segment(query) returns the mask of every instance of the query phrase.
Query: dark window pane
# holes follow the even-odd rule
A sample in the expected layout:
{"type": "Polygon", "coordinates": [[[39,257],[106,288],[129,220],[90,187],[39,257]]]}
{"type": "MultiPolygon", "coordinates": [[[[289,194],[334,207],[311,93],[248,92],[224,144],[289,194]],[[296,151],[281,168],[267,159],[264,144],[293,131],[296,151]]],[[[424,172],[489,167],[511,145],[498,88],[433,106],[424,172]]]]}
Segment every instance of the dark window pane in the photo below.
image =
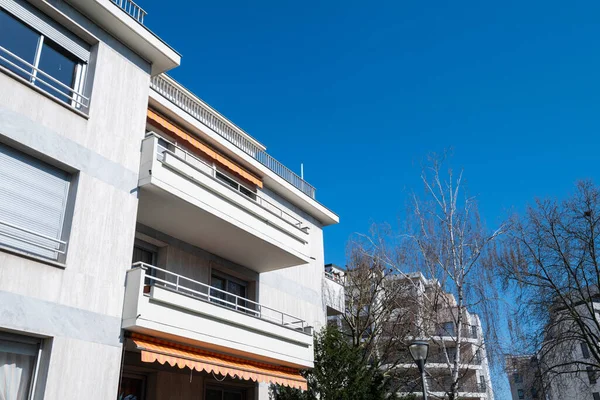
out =
{"type": "Polygon", "coordinates": [[[206,392],[206,400],[222,400],[222,391],[217,389],[207,389],[206,392]]]}
{"type": "MultiPolygon", "coordinates": [[[[14,54],[30,64],[33,64],[40,35],[36,32],[0,8],[0,46],[14,54]]],[[[0,56],[8,60],[22,68],[31,74],[32,69],[8,54],[4,51],[0,49],[0,56]]],[[[0,64],[22,77],[26,79],[31,79],[28,74],[0,59],[0,64]]]]}
{"type": "Polygon", "coordinates": [[[225,392],[224,395],[224,400],[242,400],[242,393],[238,392],[225,392]]]}
{"type": "MultiPolygon", "coordinates": [[[[45,38],[40,57],[39,69],[65,85],[72,88],[74,83],[76,67],[78,63],[76,59],[68,54],[57,45],[45,38]]],[[[38,73],[35,83],[35,85],[64,101],[70,104],[71,100],[66,96],[60,94],[62,93],[72,97],[72,92],[58,84],[44,74],[38,73]],[[48,85],[55,88],[56,90],[51,89],[48,85]]]]}
{"type": "Polygon", "coordinates": [[[143,400],[144,384],[144,380],[140,378],[135,378],[123,376],[121,379],[121,385],[119,393],[119,399],[128,400],[143,400]]]}
{"type": "Polygon", "coordinates": [[[582,343],[580,344],[583,357],[583,358],[587,359],[590,358],[590,354],[589,349],[586,343],[582,343]]]}

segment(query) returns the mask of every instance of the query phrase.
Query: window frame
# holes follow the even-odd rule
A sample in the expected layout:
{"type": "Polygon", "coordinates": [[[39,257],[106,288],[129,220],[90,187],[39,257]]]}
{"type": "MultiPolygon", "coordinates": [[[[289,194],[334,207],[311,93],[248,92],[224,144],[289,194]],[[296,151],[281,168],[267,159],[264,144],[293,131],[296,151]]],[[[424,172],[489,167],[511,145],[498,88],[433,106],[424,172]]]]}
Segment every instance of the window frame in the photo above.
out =
{"type": "Polygon", "coordinates": [[[240,312],[249,313],[249,303],[244,300],[249,300],[249,282],[234,277],[215,269],[211,269],[210,278],[210,292],[211,301],[224,307],[240,312]],[[216,278],[225,281],[225,289],[219,289],[227,293],[226,294],[217,290],[214,296],[212,292],[213,288],[213,280],[216,278]],[[231,292],[228,289],[230,282],[237,284],[244,287],[245,295],[241,296],[231,292]],[[226,297],[230,295],[239,297],[245,299],[234,305],[228,304],[232,302],[226,297]],[[219,297],[223,294],[224,298],[219,297]],[[238,307],[242,307],[242,309],[238,309],[238,307]]]}
{"type": "Polygon", "coordinates": [[[5,63],[11,64],[13,68],[20,70],[24,77],[7,66],[0,64],[0,70],[27,84],[31,87],[49,96],[61,104],[65,104],[78,111],[85,112],[89,111],[90,99],[86,92],[91,46],[33,6],[20,0],[0,0],[0,12],[4,12],[7,16],[22,24],[39,36],[32,64],[8,50],[0,50],[0,55],[5,63]],[[59,53],[75,62],[75,67],[71,86],[67,85],[39,68],[43,46],[49,46],[59,53]],[[36,85],[36,81],[43,85],[36,85]],[[68,94],[63,93],[65,89],[68,94]]]}
{"type": "Polygon", "coordinates": [[[27,345],[37,346],[34,364],[32,370],[31,380],[29,383],[29,387],[27,399],[33,399],[35,395],[39,372],[40,370],[40,365],[43,354],[43,339],[41,338],[19,334],[0,331],[0,343],[5,342],[21,343],[27,345]]]}
{"type": "MultiPolygon", "coordinates": [[[[62,219],[60,223],[60,235],[56,238],[51,238],[51,240],[64,245],[64,250],[60,251],[60,244],[56,252],[56,258],[50,257],[30,251],[29,250],[0,241],[0,250],[48,264],[64,268],[68,257],[70,240],[76,199],[79,181],[79,173],[63,166],[54,160],[47,157],[39,157],[34,151],[20,146],[16,146],[0,141],[0,148],[5,147],[30,159],[36,162],[62,172],[68,180],[68,186],[64,200],[62,219]]],[[[38,231],[16,225],[14,225],[14,229],[30,234],[34,236],[43,238],[43,234],[38,231]]],[[[36,246],[38,244],[25,240],[20,241],[36,246]]],[[[0,221],[0,226],[5,225],[10,226],[6,221],[0,221]]],[[[0,234],[0,238],[4,235],[0,234]]],[[[18,240],[18,238],[12,238],[18,240]]]]}

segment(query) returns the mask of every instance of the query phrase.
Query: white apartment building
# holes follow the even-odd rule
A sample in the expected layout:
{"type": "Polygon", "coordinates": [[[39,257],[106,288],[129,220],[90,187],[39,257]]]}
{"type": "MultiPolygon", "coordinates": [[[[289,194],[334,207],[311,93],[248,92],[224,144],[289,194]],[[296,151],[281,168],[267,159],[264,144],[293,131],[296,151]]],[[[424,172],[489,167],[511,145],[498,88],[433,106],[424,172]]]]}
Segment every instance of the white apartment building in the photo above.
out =
{"type": "Polygon", "coordinates": [[[519,356],[513,355],[505,356],[505,368],[508,376],[511,392],[512,400],[539,400],[546,399],[544,391],[539,363],[536,355],[523,355],[519,356]]]}
{"type": "Polygon", "coordinates": [[[145,12],[130,0],[0,0],[0,397],[7,400],[42,399],[152,399],[265,400],[271,383],[303,388],[307,385],[299,371],[313,366],[312,332],[325,324],[327,314],[339,312],[343,301],[323,294],[332,281],[324,277],[323,227],[337,223],[339,217],[315,200],[315,189],[267,153],[265,147],[164,73],[180,64],[180,55],[144,27],[145,12]]]}
{"type": "MultiPolygon", "coordinates": [[[[468,312],[463,316],[462,329],[460,336],[457,329],[457,306],[453,295],[443,291],[437,281],[425,278],[421,273],[412,273],[395,280],[408,290],[414,290],[416,298],[415,324],[418,328],[408,341],[415,337],[426,339],[429,343],[429,353],[426,363],[426,385],[429,396],[436,399],[445,399],[451,384],[451,369],[458,347],[460,347],[460,370],[459,399],[493,400],[494,396],[483,331],[478,315],[468,312]],[[438,300],[433,303],[431,299],[444,297],[443,301],[438,300]]],[[[399,351],[399,356],[404,362],[399,365],[400,374],[404,379],[400,383],[399,396],[415,395],[421,397],[421,384],[419,372],[407,349],[399,351]]]]}

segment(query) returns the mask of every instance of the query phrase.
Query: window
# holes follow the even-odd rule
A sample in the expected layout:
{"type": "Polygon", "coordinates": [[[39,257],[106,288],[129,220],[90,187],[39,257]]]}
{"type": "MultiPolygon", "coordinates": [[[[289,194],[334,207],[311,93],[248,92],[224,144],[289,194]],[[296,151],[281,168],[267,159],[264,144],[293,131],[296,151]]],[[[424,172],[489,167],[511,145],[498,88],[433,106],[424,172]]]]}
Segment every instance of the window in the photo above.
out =
{"type": "Polygon", "coordinates": [[[50,19],[38,10],[23,0],[3,1],[0,10],[0,66],[58,99],[78,109],[84,109],[88,107],[88,98],[83,95],[85,87],[85,78],[90,49],[89,45],[58,24],[50,19]]]}
{"type": "Polygon", "coordinates": [[[472,326],[471,329],[471,337],[473,338],[477,338],[478,336],[477,326],[472,326]]]}
{"type": "Polygon", "coordinates": [[[592,392],[593,398],[593,400],[600,400],[600,393],[596,392],[594,392],[593,394],[592,392]]]}
{"type": "Polygon", "coordinates": [[[243,300],[247,298],[247,282],[242,281],[222,274],[213,274],[211,277],[211,286],[216,289],[211,289],[211,301],[218,303],[218,304],[244,312],[249,312],[249,305],[247,301],[243,300]]]}
{"type": "Polygon", "coordinates": [[[65,220],[69,201],[69,192],[71,184],[71,177],[68,173],[0,143],[0,246],[56,261],[64,261],[67,245],[66,239],[67,233],[65,220]]]}
{"type": "Polygon", "coordinates": [[[517,373],[513,373],[513,381],[516,383],[522,383],[523,381],[522,377],[521,375],[517,373]]]}
{"type": "Polygon", "coordinates": [[[211,387],[206,387],[206,400],[246,400],[246,391],[242,389],[229,388],[211,387]]]}
{"type": "Polygon", "coordinates": [[[443,323],[441,331],[442,336],[455,336],[455,332],[454,323],[452,322],[445,322],[447,323],[443,323]]]}
{"type": "Polygon", "coordinates": [[[0,398],[10,400],[26,400],[32,395],[35,376],[37,373],[37,365],[41,351],[41,340],[18,335],[9,334],[0,332],[0,383],[0,398]]]}
{"type": "Polygon", "coordinates": [[[144,397],[146,385],[146,377],[142,375],[126,373],[123,374],[120,380],[120,386],[118,399],[129,400],[144,400],[144,397]]]}
{"type": "Polygon", "coordinates": [[[518,397],[519,399],[523,399],[525,398],[524,394],[524,390],[522,389],[518,389],[518,397]]]}
{"type": "Polygon", "coordinates": [[[256,195],[255,191],[240,184],[234,179],[222,172],[217,170],[215,175],[218,180],[222,182],[226,185],[246,196],[256,201],[256,195]]]}
{"type": "Polygon", "coordinates": [[[593,367],[589,366],[585,368],[586,369],[590,385],[591,384],[595,384],[597,381],[596,373],[593,367]]]}
{"type": "Polygon", "coordinates": [[[580,344],[582,355],[584,359],[588,359],[590,358],[590,354],[589,349],[586,343],[580,343],[580,344]]]}

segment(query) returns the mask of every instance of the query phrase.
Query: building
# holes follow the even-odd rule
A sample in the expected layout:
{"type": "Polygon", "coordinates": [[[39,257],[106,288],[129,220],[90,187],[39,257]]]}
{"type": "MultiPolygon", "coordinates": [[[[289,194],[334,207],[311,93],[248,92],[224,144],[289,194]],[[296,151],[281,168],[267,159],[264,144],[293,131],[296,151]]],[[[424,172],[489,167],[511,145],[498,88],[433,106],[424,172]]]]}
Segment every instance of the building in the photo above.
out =
{"type": "Polygon", "coordinates": [[[510,385],[512,398],[514,400],[538,400],[546,399],[543,388],[542,380],[539,362],[536,355],[527,355],[523,356],[505,356],[505,365],[510,385]]]}
{"type": "Polygon", "coordinates": [[[0,398],[12,399],[139,399],[268,399],[268,386],[273,383],[303,388],[307,384],[298,372],[313,365],[312,332],[326,323],[326,314],[336,312],[335,298],[327,309],[323,287],[331,281],[324,277],[323,227],[339,222],[335,214],[316,201],[314,188],[268,154],[264,146],[164,73],[180,64],[179,54],[144,27],[145,12],[131,0],[0,0],[0,383],[0,398]]]}
{"type": "MultiPolygon", "coordinates": [[[[420,273],[412,273],[404,276],[394,275],[390,276],[399,287],[400,292],[405,293],[411,292],[410,297],[416,299],[410,306],[414,320],[412,324],[415,328],[405,342],[409,342],[416,338],[426,339],[429,343],[429,353],[426,364],[426,385],[428,393],[434,398],[445,399],[452,383],[451,372],[458,349],[460,349],[460,361],[459,398],[466,399],[493,400],[494,396],[491,382],[491,378],[483,332],[478,315],[468,312],[463,313],[460,332],[458,328],[458,308],[453,295],[444,291],[436,280],[426,278],[420,273]]],[[[399,371],[398,396],[414,395],[421,397],[421,385],[420,374],[407,349],[401,348],[394,356],[402,360],[397,367],[399,371]]]]}
{"type": "Polygon", "coordinates": [[[592,344],[598,340],[598,324],[600,312],[600,297],[595,286],[575,289],[561,301],[557,301],[555,306],[551,308],[550,317],[546,323],[537,354],[533,357],[524,357],[512,356],[507,358],[506,367],[514,399],[534,399],[533,394],[548,400],[558,400],[568,398],[584,400],[600,400],[600,384],[598,376],[598,363],[592,354],[598,348],[592,344]],[[582,325],[586,325],[586,330],[582,329],[582,325]]]}

